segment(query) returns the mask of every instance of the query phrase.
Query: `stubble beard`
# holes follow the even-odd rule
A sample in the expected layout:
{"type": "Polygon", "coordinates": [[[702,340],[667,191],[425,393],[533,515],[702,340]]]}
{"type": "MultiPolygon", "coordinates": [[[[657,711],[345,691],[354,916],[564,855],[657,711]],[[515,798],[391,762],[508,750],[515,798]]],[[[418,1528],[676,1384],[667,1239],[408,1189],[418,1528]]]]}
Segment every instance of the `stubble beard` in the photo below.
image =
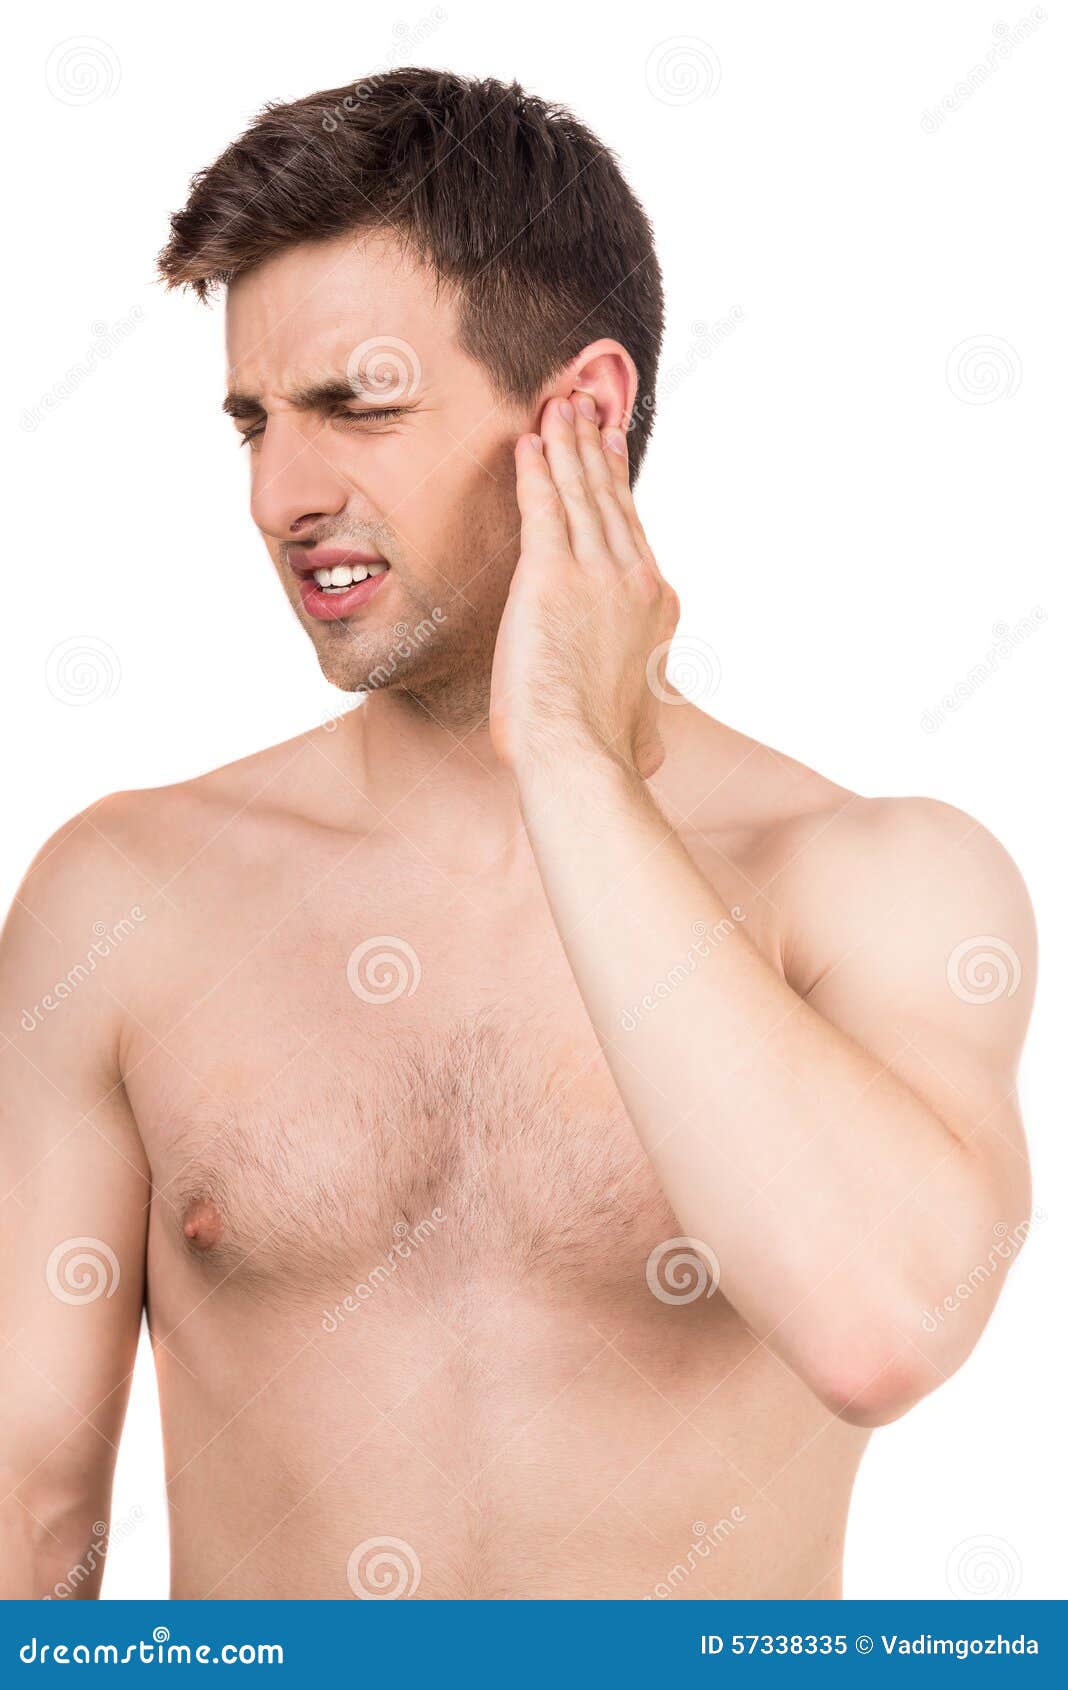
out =
{"type": "Polygon", "coordinates": [[[328,679],[342,690],[372,692],[388,689],[397,701],[457,734],[470,732],[488,723],[492,667],[497,634],[519,550],[519,515],[510,481],[511,449],[509,445],[495,469],[494,486],[505,489],[498,498],[482,501],[453,541],[442,547],[441,556],[467,562],[462,583],[454,584],[443,572],[427,580],[424,569],[414,587],[401,557],[396,566],[408,604],[397,622],[365,633],[344,623],[321,625],[317,640],[319,660],[328,679]]]}

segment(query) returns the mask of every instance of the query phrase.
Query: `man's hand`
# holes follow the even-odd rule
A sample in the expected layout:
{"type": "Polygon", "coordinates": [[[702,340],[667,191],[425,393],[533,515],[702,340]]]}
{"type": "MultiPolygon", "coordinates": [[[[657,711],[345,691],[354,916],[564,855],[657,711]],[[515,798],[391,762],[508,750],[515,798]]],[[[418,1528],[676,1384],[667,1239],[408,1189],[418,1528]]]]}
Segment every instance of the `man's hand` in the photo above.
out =
{"type": "Polygon", "coordinates": [[[653,689],[678,618],[679,600],[660,572],[637,515],[630,488],[625,432],[618,428],[600,430],[592,396],[576,391],[568,400],[550,399],[541,418],[541,435],[521,435],[516,448],[517,494],[522,523],[521,551],[498,634],[492,675],[490,725],[497,756],[521,779],[525,768],[579,752],[606,753],[648,779],[664,760],[657,724],[658,696],[653,689]]]}

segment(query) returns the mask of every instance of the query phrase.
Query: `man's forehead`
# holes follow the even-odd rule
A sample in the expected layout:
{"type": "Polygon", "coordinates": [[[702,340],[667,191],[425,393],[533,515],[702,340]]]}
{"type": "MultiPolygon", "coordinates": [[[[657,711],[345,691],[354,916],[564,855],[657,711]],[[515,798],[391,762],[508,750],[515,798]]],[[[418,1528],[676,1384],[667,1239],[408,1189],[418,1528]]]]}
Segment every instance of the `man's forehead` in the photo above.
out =
{"type": "Polygon", "coordinates": [[[426,269],[401,260],[396,251],[345,239],[290,249],[237,279],[228,290],[226,316],[228,382],[232,389],[304,390],[320,383],[348,378],[354,391],[378,392],[395,384],[386,373],[400,364],[407,387],[421,386],[455,349],[451,300],[445,290],[438,290],[426,269]]]}
{"type": "Polygon", "coordinates": [[[376,334],[415,332],[445,334],[452,316],[450,291],[438,288],[432,271],[400,250],[392,241],[347,237],[297,245],[272,256],[235,279],[228,288],[226,302],[227,338],[238,350],[251,336],[321,342],[357,332],[360,338],[376,334]]]}

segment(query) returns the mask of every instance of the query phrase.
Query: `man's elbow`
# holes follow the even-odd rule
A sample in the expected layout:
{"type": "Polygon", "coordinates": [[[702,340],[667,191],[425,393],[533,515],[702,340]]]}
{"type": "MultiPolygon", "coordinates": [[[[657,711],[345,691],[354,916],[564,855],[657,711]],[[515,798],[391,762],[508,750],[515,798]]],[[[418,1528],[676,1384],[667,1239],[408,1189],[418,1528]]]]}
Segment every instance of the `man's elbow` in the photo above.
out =
{"type": "Polygon", "coordinates": [[[863,1377],[848,1370],[836,1376],[818,1390],[821,1399],[833,1415],[850,1425],[870,1429],[886,1425],[898,1419],[941,1382],[941,1377],[925,1366],[919,1357],[915,1364],[905,1358],[894,1357],[863,1377]]]}
{"type": "Polygon", "coordinates": [[[917,1345],[895,1329],[887,1331],[884,1342],[840,1346],[836,1362],[828,1363],[826,1357],[835,1353],[833,1345],[828,1345],[809,1379],[810,1386],[831,1413],[846,1423],[871,1430],[897,1420],[951,1376],[966,1358],[979,1334],[971,1333],[965,1347],[957,1343],[953,1349],[917,1345]]]}
{"type": "Polygon", "coordinates": [[[0,1598],[93,1597],[98,1596],[108,1539],[96,1522],[107,1513],[107,1492],[96,1487],[91,1496],[75,1483],[51,1483],[47,1461],[28,1465],[33,1480],[22,1479],[16,1472],[0,1473],[4,1499],[0,1504],[0,1598]]]}

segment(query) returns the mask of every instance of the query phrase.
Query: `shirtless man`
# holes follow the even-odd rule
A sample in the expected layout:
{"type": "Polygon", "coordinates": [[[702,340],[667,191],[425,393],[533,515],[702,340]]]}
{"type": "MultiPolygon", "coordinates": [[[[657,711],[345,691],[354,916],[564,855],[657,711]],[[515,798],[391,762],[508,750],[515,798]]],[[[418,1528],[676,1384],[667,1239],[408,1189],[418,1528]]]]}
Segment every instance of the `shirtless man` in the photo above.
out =
{"type": "Polygon", "coordinates": [[[5,1595],[51,1593],[100,1541],[143,1303],[147,1308],[162,1401],[176,1598],[837,1597],[849,1494],[870,1429],[897,1417],[962,1364],[1006,1275],[975,1272],[1031,1205],[1013,1078],[1035,978],[1030,906],[1012,863],[978,823],[929,799],[863,799],[711,719],[664,679],[683,557],[653,559],[630,489],[648,434],[662,306],[649,228],[610,156],[569,116],[502,86],[409,69],[269,113],[198,182],[162,261],[170,282],[227,287],[227,408],[250,455],[253,518],[324,673],[360,704],[295,740],[171,788],[111,796],[62,829],[31,868],[5,936],[3,1392],[5,1595]]]}

